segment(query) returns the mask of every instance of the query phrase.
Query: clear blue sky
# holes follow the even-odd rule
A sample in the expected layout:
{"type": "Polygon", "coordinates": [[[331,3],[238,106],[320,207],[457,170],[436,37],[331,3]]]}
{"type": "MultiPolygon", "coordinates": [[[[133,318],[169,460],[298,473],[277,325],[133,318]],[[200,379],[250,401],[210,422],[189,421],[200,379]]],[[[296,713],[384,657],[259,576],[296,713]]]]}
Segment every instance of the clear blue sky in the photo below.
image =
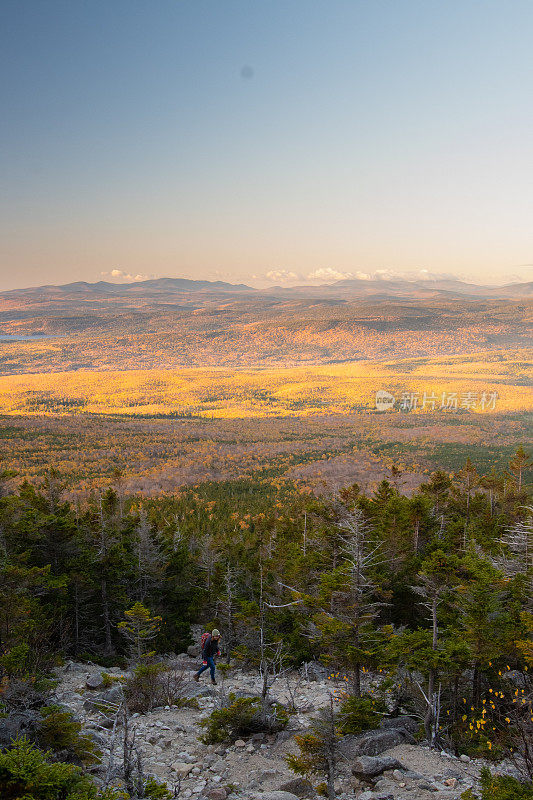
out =
{"type": "Polygon", "coordinates": [[[533,278],[533,5],[529,0],[189,0],[4,0],[0,3],[1,117],[1,287],[100,279],[102,273],[220,278],[257,284],[275,280],[325,279],[345,274],[448,273],[490,283],[533,278]]]}

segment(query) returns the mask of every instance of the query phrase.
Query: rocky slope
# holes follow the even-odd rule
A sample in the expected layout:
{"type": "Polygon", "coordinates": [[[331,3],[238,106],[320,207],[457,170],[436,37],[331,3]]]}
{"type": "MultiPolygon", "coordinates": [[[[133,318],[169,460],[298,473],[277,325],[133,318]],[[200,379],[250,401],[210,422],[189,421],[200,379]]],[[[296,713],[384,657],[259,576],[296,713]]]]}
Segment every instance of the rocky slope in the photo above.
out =
{"type": "MultiPolygon", "coordinates": [[[[217,687],[206,680],[197,684],[191,679],[198,660],[183,653],[172,665],[183,674],[182,695],[196,700],[198,707],[159,707],[148,713],[132,715],[128,723],[129,739],[134,736],[144,774],[163,780],[183,798],[204,798],[223,800],[228,796],[250,800],[292,800],[296,797],[314,797],[311,785],[291,772],[285,761],[285,755],[296,750],[293,736],[310,726],[314,712],[327,705],[335,686],[319,668],[303,676],[297,673],[279,678],[271,691],[279,702],[293,704],[297,709],[286,730],[276,735],[256,734],[246,741],[238,740],[232,745],[205,745],[199,741],[199,721],[222,703],[229,691],[245,697],[260,693],[260,676],[233,669],[225,678],[219,674],[217,687]]],[[[339,797],[362,800],[458,799],[467,788],[476,785],[482,763],[432,750],[414,742],[412,734],[416,725],[408,718],[386,721],[380,729],[355,737],[344,736],[337,788],[339,797]]],[[[58,669],[57,702],[70,709],[96,741],[102,753],[102,762],[92,768],[96,778],[102,781],[120,766],[123,750],[123,725],[116,722],[114,712],[120,703],[122,691],[119,680],[113,681],[111,688],[103,688],[101,667],[70,662],[58,669]]],[[[115,667],[107,673],[117,680],[125,674],[115,667]]]]}

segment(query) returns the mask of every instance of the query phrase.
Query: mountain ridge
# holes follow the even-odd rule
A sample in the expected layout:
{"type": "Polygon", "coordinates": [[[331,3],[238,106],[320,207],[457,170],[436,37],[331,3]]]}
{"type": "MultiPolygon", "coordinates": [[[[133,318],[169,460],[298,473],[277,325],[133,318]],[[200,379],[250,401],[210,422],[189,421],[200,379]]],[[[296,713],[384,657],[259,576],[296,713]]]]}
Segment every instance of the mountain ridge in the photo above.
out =
{"type": "Polygon", "coordinates": [[[243,295],[250,297],[322,298],[327,299],[352,300],[360,298],[385,300],[389,298],[436,299],[470,298],[489,299],[525,299],[533,297],[533,281],[492,286],[474,284],[454,279],[417,280],[397,279],[345,279],[318,286],[302,285],[287,287],[278,285],[262,288],[255,288],[243,283],[235,284],[223,281],[194,280],[183,278],[157,278],[126,283],[76,281],[66,284],[51,284],[0,291],[0,297],[6,300],[15,299],[29,299],[40,300],[73,297],[95,297],[110,298],[117,297],[148,298],[178,295],[243,295]]]}

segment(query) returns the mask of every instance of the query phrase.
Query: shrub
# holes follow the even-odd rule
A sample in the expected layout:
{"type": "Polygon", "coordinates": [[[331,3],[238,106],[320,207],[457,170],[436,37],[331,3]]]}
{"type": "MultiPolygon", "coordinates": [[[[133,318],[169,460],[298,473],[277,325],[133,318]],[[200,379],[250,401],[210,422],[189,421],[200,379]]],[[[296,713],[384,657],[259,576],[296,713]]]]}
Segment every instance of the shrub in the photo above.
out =
{"type": "Polygon", "coordinates": [[[60,755],[62,760],[80,763],[92,763],[97,760],[99,752],[94,742],[90,736],[81,734],[82,726],[73,716],[70,712],[57,705],[52,705],[41,708],[43,718],[38,727],[37,736],[38,743],[43,749],[52,751],[56,754],[60,755]]]}
{"type": "Polygon", "coordinates": [[[65,800],[117,800],[124,796],[113,790],[99,791],[91,779],[82,773],[80,768],[71,764],[57,763],[50,763],[49,754],[41,752],[24,737],[15,741],[10,749],[0,753],[0,797],[4,800],[65,800]]]}
{"type": "Polygon", "coordinates": [[[146,782],[144,788],[143,795],[146,800],[170,800],[173,796],[165,783],[161,783],[151,776],[146,782]]]}
{"type": "Polygon", "coordinates": [[[266,713],[263,712],[261,698],[257,697],[245,698],[238,698],[233,694],[229,694],[229,705],[215,710],[206,718],[200,721],[200,725],[206,729],[205,733],[200,739],[203,743],[210,744],[231,741],[260,732],[268,732],[272,733],[282,729],[287,725],[288,717],[286,710],[278,704],[271,704],[266,713]]]}
{"type": "Polygon", "coordinates": [[[113,687],[115,685],[121,683],[122,680],[121,676],[116,675],[112,675],[106,672],[102,672],[103,686],[104,689],[108,689],[113,687]]]}
{"type": "Polygon", "coordinates": [[[338,718],[338,725],[339,731],[343,734],[357,734],[363,731],[377,728],[382,718],[381,712],[384,710],[384,704],[374,698],[349,696],[341,702],[338,718]]]}
{"type": "Polygon", "coordinates": [[[127,680],[124,686],[124,693],[130,711],[145,713],[156,707],[169,705],[182,706],[186,705],[197,706],[197,700],[183,697],[185,680],[185,672],[180,668],[171,666],[162,662],[144,662],[135,667],[131,678],[127,680]]]}
{"type": "Polygon", "coordinates": [[[460,796],[465,800],[533,800],[533,783],[529,781],[522,783],[516,779],[508,776],[493,776],[488,768],[484,767],[481,772],[481,796],[475,795],[470,788],[460,796]]]}
{"type": "Polygon", "coordinates": [[[132,676],[126,682],[124,688],[125,697],[130,711],[135,712],[147,712],[161,704],[160,699],[160,676],[165,666],[161,663],[143,663],[134,668],[132,676]]]}

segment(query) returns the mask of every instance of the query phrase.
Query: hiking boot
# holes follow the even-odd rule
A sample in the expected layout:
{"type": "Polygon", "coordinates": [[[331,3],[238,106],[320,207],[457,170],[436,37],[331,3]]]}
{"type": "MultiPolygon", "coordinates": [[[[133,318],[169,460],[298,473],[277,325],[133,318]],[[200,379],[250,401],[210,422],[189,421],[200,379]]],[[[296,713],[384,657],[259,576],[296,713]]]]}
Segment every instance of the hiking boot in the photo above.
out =
{"type": "Polygon", "coordinates": [[[216,680],[212,679],[211,683],[213,684],[211,685],[217,685],[217,684],[216,680]]]}
{"type": "Polygon", "coordinates": [[[198,674],[194,674],[193,676],[193,680],[196,680],[194,681],[199,682],[199,676],[198,674]]]}

